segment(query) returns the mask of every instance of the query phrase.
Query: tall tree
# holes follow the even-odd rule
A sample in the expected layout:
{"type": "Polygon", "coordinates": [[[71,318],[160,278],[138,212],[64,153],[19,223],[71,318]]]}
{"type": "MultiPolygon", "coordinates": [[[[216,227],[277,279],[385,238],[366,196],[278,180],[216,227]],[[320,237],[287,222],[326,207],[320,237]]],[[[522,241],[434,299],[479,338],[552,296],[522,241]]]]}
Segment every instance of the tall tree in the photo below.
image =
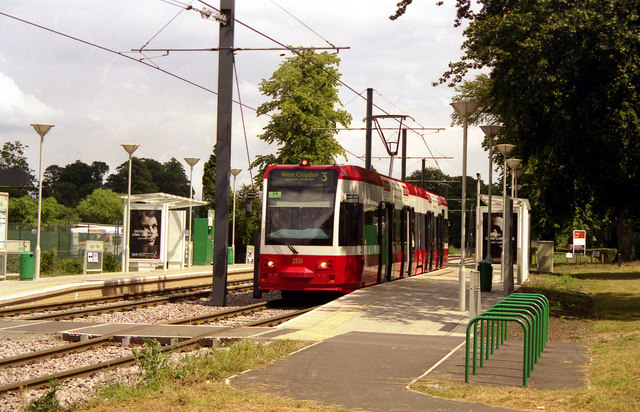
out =
{"type": "MultiPolygon", "coordinates": [[[[341,76],[338,70],[340,58],[327,52],[317,53],[308,49],[286,59],[268,80],[264,78],[260,84],[260,91],[271,100],[258,106],[257,115],[271,113],[271,119],[259,138],[271,144],[275,144],[279,147],[276,154],[258,157],[254,164],[263,172],[270,163],[296,164],[306,157],[314,164],[335,164],[338,156],[345,156],[344,150],[334,137],[336,133],[335,129],[338,124],[348,126],[353,118],[345,111],[336,106],[341,106],[338,96],[339,80],[341,76]]],[[[261,180],[263,174],[259,172],[257,180],[261,180]]]]}
{"type": "Polygon", "coordinates": [[[214,145],[212,153],[206,163],[205,162],[202,180],[203,194],[203,200],[207,201],[209,209],[214,209],[215,205],[215,193],[216,171],[216,151],[217,147],[214,145]]]}
{"type": "MultiPolygon", "coordinates": [[[[37,222],[37,209],[38,199],[28,196],[9,199],[9,209],[8,214],[9,222],[14,223],[22,223],[35,225],[37,222]]],[[[41,219],[43,225],[50,224],[56,224],[69,225],[78,222],[78,217],[74,210],[59,204],[54,197],[42,199],[42,208],[41,219]]]]}
{"type": "MultiPolygon", "coordinates": [[[[132,157],[132,194],[160,192],[187,197],[189,196],[189,181],[183,166],[174,157],[165,163],[161,163],[153,159],[132,157]]],[[[109,175],[106,181],[106,186],[114,191],[118,193],[127,193],[128,185],[128,160],[116,168],[116,173],[109,175]]]]}
{"type": "Polygon", "coordinates": [[[30,168],[24,152],[29,147],[16,140],[15,142],[5,142],[0,153],[0,170],[21,170],[27,173],[28,177],[28,186],[24,188],[13,187],[9,188],[3,188],[3,190],[9,193],[10,197],[19,197],[28,195],[30,191],[34,190],[36,179],[34,173],[30,168]]]}
{"type": "Polygon", "coordinates": [[[81,200],[76,209],[80,217],[84,222],[108,224],[122,224],[123,200],[118,194],[109,189],[97,188],[88,196],[81,200]]]}
{"type": "MultiPolygon", "coordinates": [[[[152,174],[147,167],[148,163],[141,159],[136,157],[132,157],[132,166],[131,189],[132,194],[141,193],[150,193],[157,192],[158,188],[154,181],[152,174]]],[[[118,193],[127,193],[128,189],[128,178],[129,162],[127,161],[116,167],[116,172],[108,176],[106,182],[107,187],[118,193]]]]}
{"type": "Polygon", "coordinates": [[[640,0],[557,0],[543,1],[479,0],[479,7],[473,6],[471,0],[458,0],[456,25],[468,20],[463,47],[465,53],[460,61],[452,63],[441,79],[443,83],[458,84],[469,70],[483,68],[490,69],[490,90],[491,108],[503,122],[502,138],[517,145],[517,156],[523,159],[525,177],[528,181],[535,220],[540,222],[539,234],[552,237],[563,227],[575,219],[576,211],[603,217],[612,212],[617,218],[618,248],[626,261],[634,256],[632,220],[638,218],[640,181],[640,94],[637,87],[640,82],[640,20],[638,16],[640,0]]]}
{"type": "Polygon", "coordinates": [[[154,175],[154,180],[158,187],[159,191],[185,197],[189,197],[189,180],[184,167],[179,161],[172,157],[170,160],[162,164],[162,169],[158,176],[154,175]]]}
{"type": "Polygon", "coordinates": [[[48,197],[53,196],[61,204],[70,207],[76,207],[80,200],[92,193],[93,190],[102,186],[105,174],[107,173],[109,168],[106,163],[99,161],[95,161],[90,165],[78,160],[63,167],[56,165],[52,165],[46,168],[43,178],[43,197],[48,197]]]}

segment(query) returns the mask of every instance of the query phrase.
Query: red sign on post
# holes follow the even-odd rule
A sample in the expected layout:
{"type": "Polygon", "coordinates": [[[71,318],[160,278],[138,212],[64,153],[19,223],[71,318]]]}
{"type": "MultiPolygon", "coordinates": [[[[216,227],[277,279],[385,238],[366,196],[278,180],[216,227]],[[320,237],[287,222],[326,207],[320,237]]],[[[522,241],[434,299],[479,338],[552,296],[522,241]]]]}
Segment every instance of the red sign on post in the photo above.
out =
{"type": "Polygon", "coordinates": [[[579,251],[581,251],[586,254],[586,230],[574,230],[573,233],[573,237],[572,252],[579,251]]]}

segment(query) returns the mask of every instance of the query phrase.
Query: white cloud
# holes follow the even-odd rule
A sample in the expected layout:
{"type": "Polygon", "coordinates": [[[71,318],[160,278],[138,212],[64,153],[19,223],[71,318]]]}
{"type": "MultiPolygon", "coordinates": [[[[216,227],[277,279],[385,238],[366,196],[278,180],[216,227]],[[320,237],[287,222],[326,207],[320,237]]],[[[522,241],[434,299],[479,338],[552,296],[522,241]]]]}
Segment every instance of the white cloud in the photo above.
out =
{"type": "Polygon", "coordinates": [[[0,72],[0,111],[1,123],[6,126],[23,126],[31,123],[35,121],[42,123],[50,122],[56,117],[61,116],[62,111],[54,108],[41,101],[36,97],[22,90],[14,80],[3,73],[0,72]]]}

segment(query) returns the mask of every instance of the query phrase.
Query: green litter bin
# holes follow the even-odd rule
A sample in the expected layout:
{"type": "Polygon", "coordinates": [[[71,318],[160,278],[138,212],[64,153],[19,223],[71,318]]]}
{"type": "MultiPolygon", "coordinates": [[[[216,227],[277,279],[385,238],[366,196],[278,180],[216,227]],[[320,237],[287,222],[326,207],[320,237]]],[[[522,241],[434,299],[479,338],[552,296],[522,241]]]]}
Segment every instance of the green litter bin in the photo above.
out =
{"type": "Polygon", "coordinates": [[[478,269],[480,273],[480,290],[486,292],[490,292],[492,288],[492,275],[493,269],[490,261],[486,260],[482,260],[478,262],[478,269]]]}
{"type": "Polygon", "coordinates": [[[33,252],[25,251],[20,254],[20,262],[19,267],[20,271],[19,274],[19,278],[21,281],[26,280],[33,280],[34,276],[34,256],[33,252]]]}
{"type": "Polygon", "coordinates": [[[228,264],[233,265],[234,263],[234,256],[233,249],[232,247],[228,247],[228,264]]]}

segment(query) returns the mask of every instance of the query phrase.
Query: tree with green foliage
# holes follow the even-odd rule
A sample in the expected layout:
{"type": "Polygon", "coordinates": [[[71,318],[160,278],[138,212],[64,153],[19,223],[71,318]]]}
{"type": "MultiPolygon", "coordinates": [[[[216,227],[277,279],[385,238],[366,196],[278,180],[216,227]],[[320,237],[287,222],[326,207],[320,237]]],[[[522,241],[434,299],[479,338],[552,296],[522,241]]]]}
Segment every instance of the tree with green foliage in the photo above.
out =
{"type": "Polygon", "coordinates": [[[99,188],[93,191],[90,195],[81,200],[76,209],[79,216],[85,222],[106,224],[117,225],[122,224],[123,200],[120,195],[114,192],[111,189],[99,188]]]}
{"type": "MultiPolygon", "coordinates": [[[[147,166],[152,162],[147,162],[143,159],[132,156],[132,167],[131,190],[131,194],[142,193],[149,193],[158,192],[158,188],[154,181],[153,177],[147,166]]],[[[128,176],[129,162],[127,161],[116,167],[116,172],[108,176],[106,180],[106,186],[117,193],[128,193],[128,176]]]]}
{"type": "MultiPolygon", "coordinates": [[[[153,159],[132,157],[132,194],[162,192],[179,196],[189,197],[189,180],[181,163],[173,158],[163,164],[153,159]]],[[[106,183],[107,187],[118,193],[127,193],[128,187],[128,172],[129,162],[127,161],[116,168],[116,173],[108,176],[106,183]]]]}
{"type": "Polygon", "coordinates": [[[204,165],[204,168],[202,180],[203,200],[207,201],[210,209],[215,209],[215,200],[216,166],[216,146],[214,145],[212,153],[209,158],[204,165]]]}
{"type": "MultiPolygon", "coordinates": [[[[59,204],[54,197],[51,197],[42,199],[42,206],[41,219],[43,225],[50,224],[73,224],[78,221],[78,217],[73,208],[69,208],[59,204]]],[[[38,200],[29,196],[9,199],[9,205],[8,218],[11,223],[37,224],[37,208],[38,200]]]]}
{"type": "Polygon", "coordinates": [[[108,172],[109,168],[107,164],[101,161],[95,161],[90,165],[78,160],[63,167],[56,165],[49,166],[45,171],[43,179],[43,197],[53,196],[61,204],[70,207],[76,207],[81,200],[93,192],[93,190],[102,186],[105,174],[108,172]]]}
{"type": "Polygon", "coordinates": [[[8,193],[10,197],[21,197],[29,194],[35,187],[36,178],[34,174],[35,172],[29,168],[29,165],[24,152],[29,147],[16,140],[15,142],[5,142],[0,153],[0,170],[21,170],[27,173],[29,184],[24,188],[16,187],[4,188],[2,190],[8,193]]]}
{"type": "Polygon", "coordinates": [[[273,74],[270,79],[263,79],[260,85],[260,92],[272,100],[259,105],[257,115],[271,114],[271,119],[259,138],[270,144],[275,144],[279,147],[276,153],[257,157],[252,166],[257,166],[260,171],[257,175],[257,181],[261,181],[264,171],[269,164],[297,164],[304,158],[308,158],[312,164],[335,164],[338,156],[345,156],[344,150],[335,138],[337,124],[348,126],[352,119],[349,113],[336,106],[341,106],[338,96],[338,90],[340,75],[338,68],[340,60],[337,56],[326,52],[318,53],[308,50],[298,52],[295,56],[287,58],[273,74]]]}
{"type": "MultiPolygon", "coordinates": [[[[475,69],[489,69],[489,99],[492,113],[504,123],[500,140],[517,145],[515,156],[523,159],[524,181],[528,183],[528,195],[531,202],[538,235],[545,238],[553,238],[578,218],[604,220],[609,216],[616,217],[618,249],[625,261],[634,257],[632,221],[638,218],[640,183],[640,96],[637,86],[640,82],[640,17],[640,0],[564,0],[536,1],[478,0],[478,7],[469,0],[458,0],[456,26],[466,21],[464,53],[460,61],[451,63],[439,82],[459,85],[466,74],[475,69]]],[[[411,0],[403,0],[399,12],[409,4],[411,0]]]]}
{"type": "Polygon", "coordinates": [[[154,174],[154,180],[160,192],[168,193],[185,197],[190,197],[189,190],[189,180],[184,167],[183,164],[174,158],[172,158],[168,161],[163,163],[159,174],[154,174]]]}

